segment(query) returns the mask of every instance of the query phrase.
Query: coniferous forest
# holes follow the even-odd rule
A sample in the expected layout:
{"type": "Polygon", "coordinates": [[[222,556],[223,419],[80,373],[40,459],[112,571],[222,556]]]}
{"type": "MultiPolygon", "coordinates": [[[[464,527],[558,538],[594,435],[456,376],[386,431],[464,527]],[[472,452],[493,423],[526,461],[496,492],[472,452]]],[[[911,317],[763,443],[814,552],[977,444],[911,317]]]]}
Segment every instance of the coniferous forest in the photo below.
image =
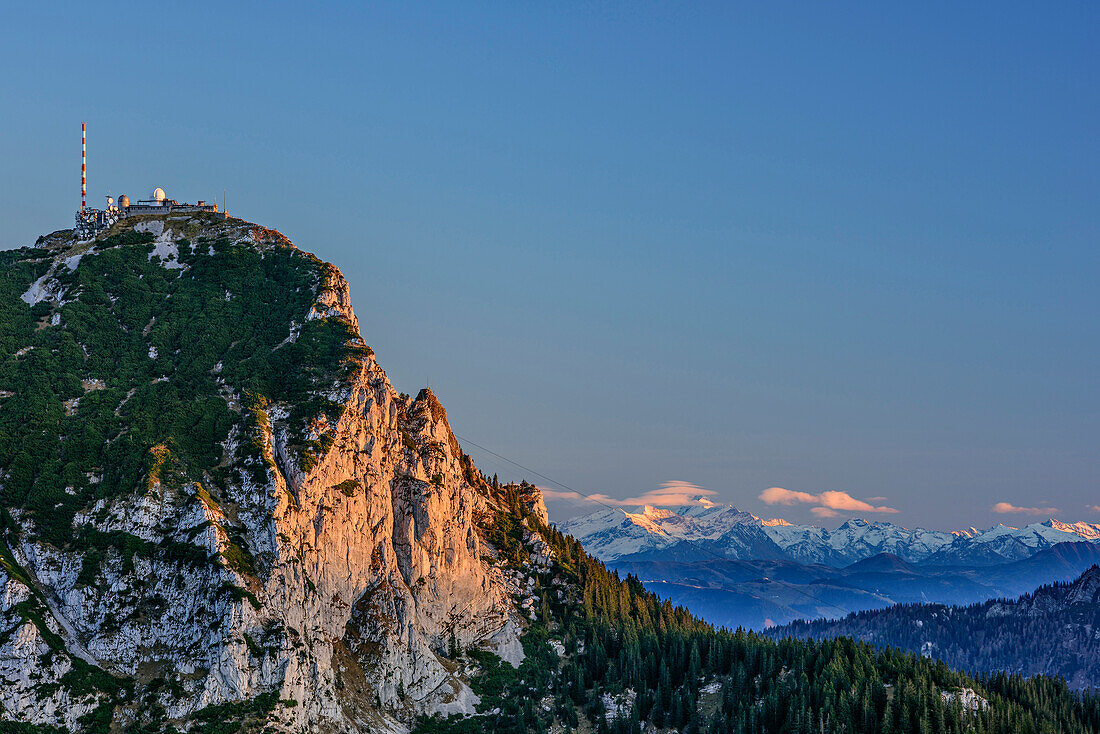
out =
{"type": "Polygon", "coordinates": [[[1095,631],[1100,628],[1100,567],[1094,566],[1075,581],[1050,584],[1014,600],[997,599],[966,606],[947,606],[940,604],[906,604],[851,614],[840,620],[801,621],[766,631],[769,638],[790,637],[805,639],[847,637],[934,657],[959,670],[1003,671],[1026,675],[1044,674],[1066,677],[1073,688],[1094,690],[1100,686],[1100,640],[1095,631]]]}

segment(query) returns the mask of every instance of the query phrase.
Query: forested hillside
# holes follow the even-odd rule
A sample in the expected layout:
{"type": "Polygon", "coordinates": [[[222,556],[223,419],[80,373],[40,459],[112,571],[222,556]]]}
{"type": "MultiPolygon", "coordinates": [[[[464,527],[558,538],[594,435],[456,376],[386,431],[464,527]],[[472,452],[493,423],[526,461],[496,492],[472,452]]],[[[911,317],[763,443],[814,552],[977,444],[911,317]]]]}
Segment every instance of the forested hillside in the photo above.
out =
{"type": "MultiPolygon", "coordinates": [[[[624,575],[630,573],[639,577],[649,589],[716,625],[761,630],[799,620],[842,617],[850,613],[909,603],[971,604],[993,599],[1019,596],[1044,584],[1072,580],[1100,559],[1100,546],[1085,541],[1059,544],[1042,550],[1029,558],[995,565],[959,567],[912,564],[885,553],[839,569],[818,564],[806,565],[790,561],[707,559],[681,563],[667,558],[647,561],[613,560],[607,564],[624,575]]],[[[671,549],[653,554],[671,555],[671,549]]]]}
{"type": "Polygon", "coordinates": [[[1100,689],[1100,567],[1094,566],[1075,581],[1048,585],[1014,600],[995,600],[969,606],[921,605],[898,605],[887,609],[857,613],[836,621],[797,622],[769,630],[766,635],[775,639],[790,637],[802,639],[849,637],[938,659],[955,668],[978,671],[999,671],[1027,675],[1045,674],[1064,677],[1074,689],[1100,689]]]}

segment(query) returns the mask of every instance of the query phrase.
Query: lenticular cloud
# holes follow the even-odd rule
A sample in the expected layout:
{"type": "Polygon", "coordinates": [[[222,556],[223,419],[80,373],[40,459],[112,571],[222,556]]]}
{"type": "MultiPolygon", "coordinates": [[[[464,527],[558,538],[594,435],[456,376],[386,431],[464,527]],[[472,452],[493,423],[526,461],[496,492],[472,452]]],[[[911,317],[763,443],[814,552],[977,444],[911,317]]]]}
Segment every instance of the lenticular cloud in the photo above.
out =
{"type": "Polygon", "coordinates": [[[815,494],[799,491],[793,491],[778,487],[773,487],[760,492],[759,499],[767,504],[791,506],[798,504],[814,505],[810,512],[819,517],[836,517],[840,511],[874,513],[898,513],[897,509],[883,505],[877,506],[865,501],[853,497],[848,493],[834,490],[815,494]]]}
{"type": "Polygon", "coordinates": [[[1042,515],[1053,515],[1059,512],[1058,508],[1048,507],[1026,507],[1016,506],[1006,502],[998,502],[992,506],[991,511],[1000,514],[1019,514],[1042,515]]]}
{"type": "Polygon", "coordinates": [[[575,491],[563,491],[539,487],[546,498],[580,502],[592,502],[609,505],[624,506],[646,505],[660,507],[679,506],[697,504],[710,505],[711,501],[707,497],[715,496],[716,492],[682,480],[673,480],[662,483],[659,488],[648,491],[638,496],[625,498],[615,498],[605,494],[597,493],[585,495],[575,491]]]}

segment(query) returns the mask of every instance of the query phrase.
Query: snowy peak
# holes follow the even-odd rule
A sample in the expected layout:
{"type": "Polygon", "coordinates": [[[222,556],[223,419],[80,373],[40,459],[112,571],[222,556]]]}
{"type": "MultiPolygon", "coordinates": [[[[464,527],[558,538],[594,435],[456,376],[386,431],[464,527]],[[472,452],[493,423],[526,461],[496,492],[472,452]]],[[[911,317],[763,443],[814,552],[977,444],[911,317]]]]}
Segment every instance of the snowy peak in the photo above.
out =
{"type": "Polygon", "coordinates": [[[559,529],[579,539],[590,552],[609,562],[676,546],[681,556],[694,544],[700,560],[713,557],[716,552],[734,560],[780,559],[842,567],[886,552],[908,563],[934,563],[943,565],[984,564],[1021,560],[1060,543],[1100,540],[1100,526],[1083,522],[1065,523],[1053,519],[1019,528],[998,525],[982,531],[972,527],[962,531],[913,530],[892,523],[851,518],[833,530],[810,525],[793,524],[781,519],[764,520],[729,505],[700,500],[693,504],[666,508],[650,506],[601,511],[560,523],[559,529]]]}
{"type": "Polygon", "coordinates": [[[681,542],[713,541],[723,538],[736,528],[743,527],[762,528],[763,522],[752,514],[740,511],[729,505],[705,504],[701,503],[667,508],[648,506],[600,511],[561,523],[558,528],[582,541],[588,550],[603,559],[615,559],[628,555],[664,549],[681,542]]]}
{"type": "Polygon", "coordinates": [[[1100,524],[1092,524],[1084,522],[1070,523],[1065,523],[1052,518],[1041,524],[1055,530],[1063,532],[1073,533],[1088,540],[1100,540],[1100,524]]]}
{"type": "Polygon", "coordinates": [[[669,535],[660,525],[659,520],[664,519],[659,515],[653,515],[648,511],[654,508],[645,507],[642,513],[635,513],[623,512],[626,519],[646,531],[658,535],[669,535]]]}

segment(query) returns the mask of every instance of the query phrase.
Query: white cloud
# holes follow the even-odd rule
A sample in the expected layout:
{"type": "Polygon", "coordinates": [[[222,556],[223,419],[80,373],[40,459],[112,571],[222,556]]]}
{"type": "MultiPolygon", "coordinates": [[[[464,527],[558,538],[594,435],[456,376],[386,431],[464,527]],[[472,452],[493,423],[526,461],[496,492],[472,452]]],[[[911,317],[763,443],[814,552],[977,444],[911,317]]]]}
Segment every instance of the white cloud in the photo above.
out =
{"type": "Polygon", "coordinates": [[[1022,507],[1013,505],[1007,502],[998,502],[992,506],[991,511],[1000,514],[1019,514],[1042,515],[1053,515],[1060,512],[1058,508],[1048,507],[1022,507]]]}
{"type": "Polygon", "coordinates": [[[708,497],[716,495],[716,491],[705,489],[688,481],[674,480],[662,483],[658,488],[634,497],[618,498],[599,493],[584,495],[574,491],[567,491],[545,488],[540,488],[546,499],[583,503],[597,503],[615,506],[632,506],[639,505],[662,506],[673,506],[695,504],[710,504],[708,497]]]}
{"type": "Polygon", "coordinates": [[[1100,505],[1086,505],[1086,508],[1094,512],[1100,513],[1100,505]]]}
{"type": "Polygon", "coordinates": [[[815,505],[811,511],[818,517],[836,517],[840,511],[874,513],[898,513],[897,509],[886,506],[877,506],[863,500],[856,499],[846,492],[836,491],[827,491],[816,494],[773,487],[760,492],[759,499],[767,504],[792,506],[798,504],[815,505]]]}

